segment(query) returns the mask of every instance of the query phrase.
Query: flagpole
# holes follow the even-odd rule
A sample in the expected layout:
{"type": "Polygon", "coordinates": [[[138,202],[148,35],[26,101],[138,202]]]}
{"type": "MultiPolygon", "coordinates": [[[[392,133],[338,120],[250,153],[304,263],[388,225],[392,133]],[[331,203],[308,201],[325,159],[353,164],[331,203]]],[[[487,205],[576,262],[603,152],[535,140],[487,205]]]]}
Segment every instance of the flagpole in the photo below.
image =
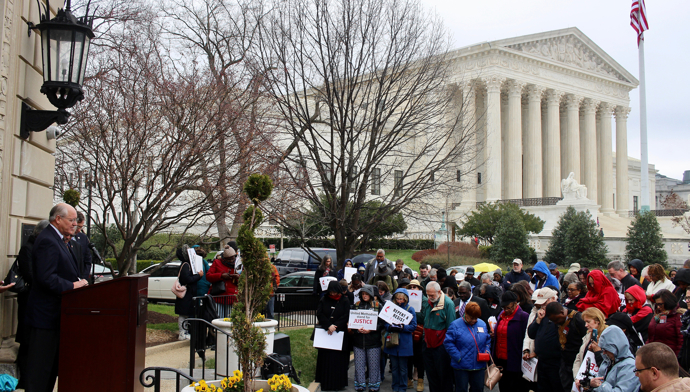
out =
{"type": "Polygon", "coordinates": [[[639,55],[640,109],[640,136],[641,158],[641,211],[650,211],[650,206],[649,174],[648,167],[648,154],[647,131],[646,93],[645,76],[644,51],[644,38],[643,31],[640,35],[639,46],[639,55]]]}

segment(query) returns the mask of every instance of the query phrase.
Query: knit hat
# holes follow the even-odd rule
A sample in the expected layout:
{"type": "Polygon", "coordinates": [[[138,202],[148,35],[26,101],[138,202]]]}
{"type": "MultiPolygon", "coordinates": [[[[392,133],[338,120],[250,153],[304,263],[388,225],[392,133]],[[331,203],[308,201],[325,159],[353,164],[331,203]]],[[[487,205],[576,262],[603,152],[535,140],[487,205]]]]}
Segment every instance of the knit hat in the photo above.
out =
{"type": "Polygon", "coordinates": [[[492,273],[497,274],[499,274],[499,276],[503,276],[502,271],[500,268],[496,270],[492,273]]]}
{"type": "Polygon", "coordinates": [[[232,247],[229,247],[225,249],[223,253],[223,258],[229,258],[233,256],[236,256],[236,252],[235,251],[232,247]]]}
{"type": "Polygon", "coordinates": [[[405,278],[398,280],[398,287],[407,286],[410,284],[410,280],[406,278],[405,278]]]}
{"type": "Polygon", "coordinates": [[[510,303],[517,302],[518,298],[517,294],[511,291],[508,291],[504,292],[501,298],[501,304],[505,305],[510,303]]]}
{"type": "Polygon", "coordinates": [[[446,273],[445,269],[439,269],[437,272],[437,278],[440,279],[447,277],[447,273],[446,273]]]}

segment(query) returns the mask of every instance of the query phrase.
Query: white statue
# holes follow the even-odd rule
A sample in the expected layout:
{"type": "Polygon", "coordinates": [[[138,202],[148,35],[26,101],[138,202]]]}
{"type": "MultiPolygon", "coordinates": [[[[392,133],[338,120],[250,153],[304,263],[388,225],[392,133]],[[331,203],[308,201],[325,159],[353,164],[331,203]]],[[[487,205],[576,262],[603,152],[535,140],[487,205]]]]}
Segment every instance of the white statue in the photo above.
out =
{"type": "Polygon", "coordinates": [[[579,199],[587,199],[587,187],[578,183],[574,178],[574,172],[571,172],[567,178],[562,180],[561,184],[561,188],[564,200],[579,199]]]}

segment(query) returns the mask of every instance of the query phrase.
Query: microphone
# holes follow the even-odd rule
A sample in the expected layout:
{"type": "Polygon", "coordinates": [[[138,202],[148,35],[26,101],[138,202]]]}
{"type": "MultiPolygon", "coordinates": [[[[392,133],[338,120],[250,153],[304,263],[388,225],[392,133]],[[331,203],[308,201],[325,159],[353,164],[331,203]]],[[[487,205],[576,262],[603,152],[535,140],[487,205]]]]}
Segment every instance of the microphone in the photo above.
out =
{"type": "Polygon", "coordinates": [[[89,242],[88,246],[90,250],[94,253],[100,264],[102,264],[107,267],[112,271],[113,271],[113,269],[111,263],[106,261],[102,258],[96,247],[93,243],[89,242]]]}

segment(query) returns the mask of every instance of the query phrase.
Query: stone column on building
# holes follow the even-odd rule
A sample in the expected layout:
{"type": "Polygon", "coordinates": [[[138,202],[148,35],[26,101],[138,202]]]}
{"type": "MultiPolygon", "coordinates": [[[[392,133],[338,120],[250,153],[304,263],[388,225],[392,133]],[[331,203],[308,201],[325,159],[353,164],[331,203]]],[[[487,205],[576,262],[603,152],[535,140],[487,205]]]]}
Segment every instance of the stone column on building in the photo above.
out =
{"type": "Polygon", "coordinates": [[[581,183],[587,186],[588,190],[588,198],[598,203],[598,181],[597,177],[598,167],[598,155],[596,129],[596,111],[599,101],[587,98],[583,101],[584,121],[584,130],[582,150],[583,150],[584,163],[581,183]]]}
{"type": "Polygon", "coordinates": [[[561,197],[561,191],[560,186],[561,178],[561,155],[560,110],[560,101],[563,93],[550,88],[546,93],[546,136],[542,143],[546,146],[544,159],[545,177],[543,180],[544,184],[544,197],[561,197]]]}
{"type": "Polygon", "coordinates": [[[508,117],[506,145],[506,168],[507,186],[506,199],[522,199],[522,134],[521,129],[522,122],[521,118],[522,110],[522,90],[525,84],[512,80],[507,83],[508,101],[508,117]]]}
{"type": "MultiPolygon", "coordinates": [[[[466,129],[472,129],[468,144],[473,150],[469,155],[474,157],[474,149],[477,148],[477,141],[476,134],[478,130],[476,122],[475,82],[470,81],[462,84],[464,118],[463,119],[466,129]]],[[[462,200],[463,209],[475,209],[477,198],[477,174],[476,165],[473,159],[464,163],[462,172],[467,173],[464,178],[462,184],[463,189],[462,200]]]]}
{"type": "Polygon", "coordinates": [[[536,85],[531,85],[527,87],[527,97],[528,103],[526,128],[523,132],[524,136],[523,153],[524,157],[523,174],[523,198],[539,198],[543,196],[542,179],[542,149],[541,98],[544,88],[536,85]]]}
{"type": "Polygon", "coordinates": [[[507,154],[507,145],[508,135],[507,137],[508,127],[509,111],[508,96],[507,92],[502,89],[501,100],[501,132],[502,150],[501,154],[502,160],[502,171],[501,194],[501,199],[507,199],[508,180],[507,173],[507,168],[508,162],[506,158],[507,154]]]}
{"type": "Polygon", "coordinates": [[[486,200],[489,201],[501,200],[502,168],[501,145],[501,85],[505,79],[500,77],[495,76],[482,79],[486,85],[486,134],[485,152],[486,156],[486,173],[485,178],[486,200]]]}
{"type": "Polygon", "coordinates": [[[559,196],[561,195],[560,188],[560,180],[567,178],[570,172],[566,169],[567,139],[568,122],[567,111],[567,107],[565,101],[565,94],[562,98],[561,106],[559,106],[560,134],[560,147],[561,173],[559,179],[559,196]]]}
{"type": "Polygon", "coordinates": [[[611,118],[613,107],[610,103],[601,103],[599,110],[599,119],[600,117],[599,138],[600,142],[599,147],[599,156],[601,159],[599,163],[600,170],[599,171],[601,178],[600,184],[601,184],[599,203],[601,206],[601,213],[610,214],[614,212],[613,205],[613,178],[612,147],[611,118]]]}
{"type": "Polygon", "coordinates": [[[566,99],[567,129],[565,133],[564,154],[565,162],[564,167],[566,171],[566,176],[573,171],[575,180],[582,183],[582,179],[580,171],[580,138],[579,109],[582,98],[573,94],[568,94],[566,99]]]}
{"type": "Polygon", "coordinates": [[[615,109],[616,125],[616,201],[615,205],[616,209],[616,213],[627,218],[629,207],[629,187],[627,143],[627,118],[630,111],[630,107],[618,106],[615,109]]]}

